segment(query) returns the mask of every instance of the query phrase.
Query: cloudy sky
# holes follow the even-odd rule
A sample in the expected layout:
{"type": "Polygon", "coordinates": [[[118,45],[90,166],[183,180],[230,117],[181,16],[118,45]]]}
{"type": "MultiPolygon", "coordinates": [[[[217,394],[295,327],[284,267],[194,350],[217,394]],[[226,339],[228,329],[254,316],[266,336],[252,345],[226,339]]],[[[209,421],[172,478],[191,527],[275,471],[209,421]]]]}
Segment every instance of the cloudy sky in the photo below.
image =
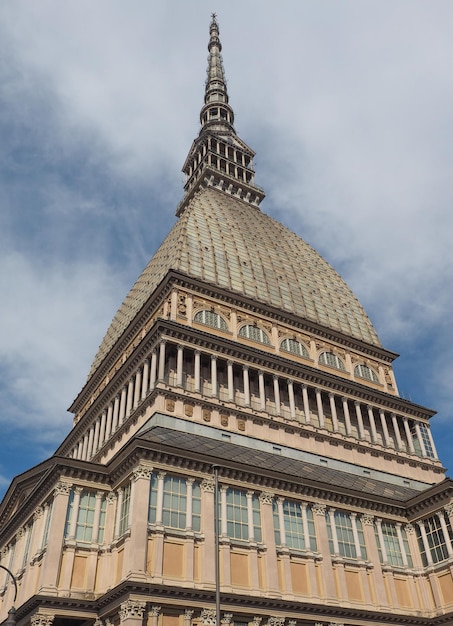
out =
{"type": "Polygon", "coordinates": [[[132,0],[39,0],[3,0],[0,9],[0,494],[14,475],[50,456],[72,425],[67,409],[85,381],[92,360],[105,331],[124,296],[176,219],[173,214],[182,194],[181,166],[199,128],[198,117],[203,98],[210,12],[218,14],[230,100],[235,111],[237,133],[256,150],[257,181],[268,194],[261,207],[307,240],[343,275],[368,311],[385,347],[401,354],[395,367],[401,395],[439,411],[432,423],[440,458],[453,475],[453,336],[451,329],[453,266],[453,3],[449,0],[375,0],[228,0],[132,0]]]}

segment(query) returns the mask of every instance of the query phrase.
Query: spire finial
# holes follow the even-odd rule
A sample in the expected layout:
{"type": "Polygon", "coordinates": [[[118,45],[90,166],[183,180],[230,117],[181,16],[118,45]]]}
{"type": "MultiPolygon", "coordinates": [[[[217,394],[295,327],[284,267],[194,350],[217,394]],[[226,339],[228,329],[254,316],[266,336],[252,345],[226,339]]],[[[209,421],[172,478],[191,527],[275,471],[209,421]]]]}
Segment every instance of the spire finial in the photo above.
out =
{"type": "Polygon", "coordinates": [[[185,195],[177,210],[178,217],[183,213],[190,199],[198,189],[208,186],[216,188],[257,208],[264,197],[264,193],[254,182],[253,158],[256,154],[237,135],[234,128],[234,113],[229,101],[221,53],[222,47],[219,36],[219,29],[216,13],[211,13],[208,49],[209,53],[204,103],[200,113],[201,129],[190,150],[182,169],[186,176],[185,195]]]}

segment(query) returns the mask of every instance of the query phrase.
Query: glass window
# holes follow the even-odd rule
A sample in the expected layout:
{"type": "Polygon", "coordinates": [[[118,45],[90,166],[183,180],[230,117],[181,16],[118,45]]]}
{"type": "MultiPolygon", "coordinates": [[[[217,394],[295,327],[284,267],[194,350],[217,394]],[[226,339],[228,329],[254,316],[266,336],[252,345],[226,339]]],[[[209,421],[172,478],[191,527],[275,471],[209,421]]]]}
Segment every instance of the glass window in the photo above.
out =
{"type": "MultiPolygon", "coordinates": [[[[165,475],[163,479],[162,525],[171,528],[184,530],[188,527],[187,512],[187,499],[188,493],[186,477],[181,477],[169,475],[165,475]]],[[[192,483],[192,523],[188,525],[196,532],[200,531],[201,523],[201,490],[198,482],[192,483]]],[[[157,515],[157,501],[158,485],[159,479],[154,473],[151,478],[150,489],[149,522],[156,523],[157,515]]]]}
{"type": "Polygon", "coordinates": [[[379,382],[378,377],[374,371],[371,368],[364,364],[360,364],[355,366],[354,371],[354,375],[368,380],[376,383],[379,382]]]}
{"type": "Polygon", "coordinates": [[[120,515],[119,531],[120,535],[123,535],[129,527],[129,514],[131,495],[131,484],[129,483],[124,487],[123,494],[123,498],[121,506],[120,515]]]}
{"type": "Polygon", "coordinates": [[[391,565],[399,567],[405,566],[402,549],[404,552],[408,566],[412,568],[412,560],[409,549],[409,546],[406,533],[403,527],[401,527],[401,535],[402,547],[399,539],[396,524],[391,522],[381,522],[382,539],[384,543],[385,550],[383,551],[379,534],[376,522],[375,523],[375,534],[381,563],[387,562],[391,565]],[[384,561],[384,551],[385,551],[387,559],[384,561]]]}
{"type": "Polygon", "coordinates": [[[319,357],[319,364],[329,366],[340,370],[345,371],[346,369],[343,362],[337,355],[332,352],[322,352],[319,357]]]}
{"type": "Polygon", "coordinates": [[[366,558],[366,551],[361,523],[359,518],[355,517],[355,522],[357,530],[358,540],[358,547],[354,538],[353,523],[355,523],[348,512],[334,511],[334,519],[335,527],[332,529],[330,513],[326,512],[327,527],[331,554],[335,555],[335,551],[334,532],[338,543],[338,550],[340,555],[350,559],[362,558],[366,558]],[[360,556],[357,549],[360,546],[360,556]]]}
{"type": "MultiPolygon", "coordinates": [[[[83,490],[80,495],[78,510],[74,512],[74,490],[71,490],[68,505],[65,530],[65,538],[68,537],[73,514],[77,515],[75,535],[76,540],[82,542],[91,542],[94,523],[96,503],[96,497],[95,492],[83,490]]],[[[98,537],[97,541],[102,543],[105,524],[106,498],[103,497],[101,503],[99,523],[98,537]]]]}
{"type": "MultiPolygon", "coordinates": [[[[421,439],[422,439],[426,454],[430,458],[434,459],[436,458],[429,434],[429,426],[421,422],[418,422],[419,430],[421,439]]],[[[421,446],[418,437],[417,430],[413,422],[411,426],[411,431],[413,438],[414,445],[415,449],[421,457],[422,454],[421,446]]]]}
{"type": "Polygon", "coordinates": [[[281,350],[298,355],[303,357],[308,358],[309,354],[307,348],[300,342],[294,339],[289,338],[282,340],[281,346],[281,350]]]}
{"type": "Polygon", "coordinates": [[[218,314],[213,311],[209,310],[203,310],[198,312],[197,312],[194,318],[195,322],[199,323],[215,328],[225,331],[228,331],[228,326],[225,320],[218,314]]]}
{"type": "MultiPolygon", "coordinates": [[[[424,518],[423,522],[430,553],[433,564],[448,559],[448,552],[446,542],[446,538],[442,529],[441,522],[437,514],[433,516],[425,519],[424,518]]],[[[426,567],[428,565],[428,561],[424,544],[421,530],[418,524],[416,525],[418,541],[423,563],[426,567]]],[[[453,535],[452,530],[448,516],[444,516],[445,524],[451,543],[453,540],[453,535]]]]}
{"type": "Polygon", "coordinates": [[[265,344],[270,346],[270,341],[268,336],[262,329],[257,326],[253,325],[246,325],[241,327],[238,334],[240,337],[244,337],[253,341],[265,344]]]}
{"type": "MultiPolygon", "coordinates": [[[[249,501],[246,492],[242,490],[228,487],[226,495],[226,519],[227,533],[230,538],[244,540],[250,539],[248,521],[248,507],[250,502],[253,524],[254,540],[259,541],[262,539],[261,532],[260,507],[258,497],[254,493],[249,501]]],[[[222,517],[222,509],[220,511],[220,522],[222,517]]],[[[220,509],[221,509],[221,503],[219,503],[220,509]]]]}
{"type": "MultiPolygon", "coordinates": [[[[299,503],[285,500],[282,504],[283,510],[284,532],[287,547],[297,550],[316,550],[317,548],[314,524],[312,512],[309,506],[305,507],[307,522],[308,535],[307,537],[304,530],[303,509],[299,503]]],[[[282,535],[280,527],[280,518],[278,512],[278,506],[277,502],[273,501],[274,528],[276,544],[282,546],[282,535]]]]}

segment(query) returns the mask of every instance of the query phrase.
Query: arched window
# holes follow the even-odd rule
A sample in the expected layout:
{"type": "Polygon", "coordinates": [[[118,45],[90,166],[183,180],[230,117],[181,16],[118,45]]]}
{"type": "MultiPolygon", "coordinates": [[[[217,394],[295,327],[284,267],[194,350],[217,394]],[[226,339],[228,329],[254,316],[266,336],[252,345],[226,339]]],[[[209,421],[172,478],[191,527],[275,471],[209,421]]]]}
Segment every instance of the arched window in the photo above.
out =
{"type": "Polygon", "coordinates": [[[250,325],[245,325],[241,327],[238,334],[240,337],[244,337],[253,341],[259,342],[270,346],[270,341],[268,336],[262,329],[257,326],[249,324],[250,325]]]}
{"type": "Polygon", "coordinates": [[[368,380],[376,383],[379,382],[378,377],[374,371],[371,368],[364,364],[360,364],[355,366],[354,371],[354,375],[368,380]]]}
{"type": "Polygon", "coordinates": [[[319,364],[328,366],[344,371],[346,369],[343,362],[337,355],[332,352],[322,352],[319,357],[319,364]]]}
{"type": "Polygon", "coordinates": [[[219,329],[223,331],[228,331],[228,326],[224,319],[218,314],[213,311],[209,310],[203,310],[198,312],[197,312],[194,318],[194,321],[211,327],[219,329]]]}
{"type": "Polygon", "coordinates": [[[282,341],[281,346],[281,350],[298,355],[304,357],[308,358],[309,356],[308,350],[306,348],[302,343],[294,339],[290,338],[287,338],[282,341]]]}

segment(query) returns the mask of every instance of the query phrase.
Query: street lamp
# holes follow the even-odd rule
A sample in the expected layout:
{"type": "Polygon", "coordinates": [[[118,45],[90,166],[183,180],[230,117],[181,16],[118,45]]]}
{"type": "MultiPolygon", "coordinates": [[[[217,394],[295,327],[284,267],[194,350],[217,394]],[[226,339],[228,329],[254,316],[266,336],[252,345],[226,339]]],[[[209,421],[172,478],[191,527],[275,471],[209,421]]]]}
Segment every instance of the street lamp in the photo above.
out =
{"type": "Polygon", "coordinates": [[[14,585],[14,591],[13,606],[9,609],[8,613],[8,617],[4,623],[5,626],[16,626],[16,610],[14,606],[17,598],[17,585],[16,578],[8,568],[0,564],[0,568],[6,571],[9,575],[14,585]]]}

